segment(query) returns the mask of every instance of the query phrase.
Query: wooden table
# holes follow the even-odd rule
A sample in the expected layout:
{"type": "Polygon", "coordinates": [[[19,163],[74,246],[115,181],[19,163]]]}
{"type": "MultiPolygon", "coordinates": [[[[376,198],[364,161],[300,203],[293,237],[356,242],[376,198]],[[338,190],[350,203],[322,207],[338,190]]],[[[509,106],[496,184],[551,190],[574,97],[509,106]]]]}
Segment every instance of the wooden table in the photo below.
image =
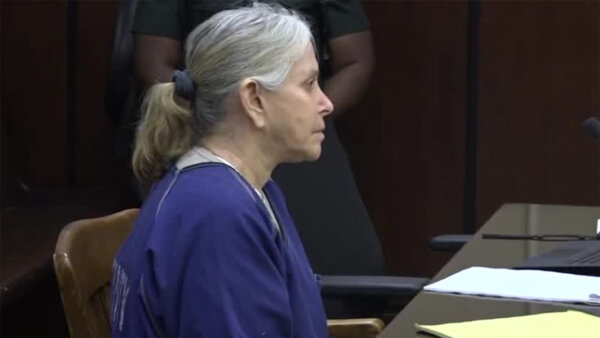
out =
{"type": "MultiPolygon", "coordinates": [[[[506,204],[499,209],[474,236],[440,271],[431,281],[436,281],[471,266],[480,266],[504,268],[513,267],[525,259],[537,255],[565,242],[547,242],[516,240],[490,240],[481,238],[482,233],[512,234],[517,235],[550,234],[572,234],[595,235],[597,221],[600,217],[600,207],[563,206],[528,204],[506,204]]],[[[438,324],[451,322],[522,315],[571,309],[577,309],[600,316],[600,307],[506,300],[466,296],[446,295],[421,291],[386,328],[380,337],[420,337],[415,330],[415,323],[424,324],[438,324]]]]}

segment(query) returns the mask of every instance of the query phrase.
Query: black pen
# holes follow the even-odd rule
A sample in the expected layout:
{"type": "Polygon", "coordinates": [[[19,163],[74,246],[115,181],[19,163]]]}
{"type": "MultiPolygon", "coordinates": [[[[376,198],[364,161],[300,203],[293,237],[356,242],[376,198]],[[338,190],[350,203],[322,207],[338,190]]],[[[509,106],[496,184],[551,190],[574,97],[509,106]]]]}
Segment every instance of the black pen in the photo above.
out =
{"type": "Polygon", "coordinates": [[[491,239],[514,240],[525,240],[548,241],[570,241],[593,240],[598,240],[598,237],[584,235],[570,234],[556,234],[534,235],[517,235],[495,234],[482,234],[482,239],[491,239]]]}

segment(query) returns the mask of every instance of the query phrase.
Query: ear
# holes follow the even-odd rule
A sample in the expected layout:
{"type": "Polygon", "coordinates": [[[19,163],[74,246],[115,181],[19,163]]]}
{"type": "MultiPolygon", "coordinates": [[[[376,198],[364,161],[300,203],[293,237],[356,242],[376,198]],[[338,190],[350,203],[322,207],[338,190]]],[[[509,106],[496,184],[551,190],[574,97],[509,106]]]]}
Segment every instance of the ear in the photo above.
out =
{"type": "Polygon", "coordinates": [[[239,98],[244,111],[255,127],[260,128],[264,127],[265,123],[265,112],[263,103],[260,95],[261,87],[255,80],[249,79],[243,79],[239,88],[239,98]]]}

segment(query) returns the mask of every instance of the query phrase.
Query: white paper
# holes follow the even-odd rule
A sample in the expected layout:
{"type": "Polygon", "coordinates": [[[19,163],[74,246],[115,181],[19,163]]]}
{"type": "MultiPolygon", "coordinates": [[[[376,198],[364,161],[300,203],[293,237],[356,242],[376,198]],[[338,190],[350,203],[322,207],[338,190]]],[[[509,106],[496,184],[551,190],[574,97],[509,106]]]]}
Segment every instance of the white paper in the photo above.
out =
{"type": "Polygon", "coordinates": [[[435,283],[425,286],[423,290],[439,292],[523,299],[545,301],[575,303],[581,302],[600,306],[600,277],[594,277],[546,271],[504,269],[480,267],[470,267],[435,283]]]}

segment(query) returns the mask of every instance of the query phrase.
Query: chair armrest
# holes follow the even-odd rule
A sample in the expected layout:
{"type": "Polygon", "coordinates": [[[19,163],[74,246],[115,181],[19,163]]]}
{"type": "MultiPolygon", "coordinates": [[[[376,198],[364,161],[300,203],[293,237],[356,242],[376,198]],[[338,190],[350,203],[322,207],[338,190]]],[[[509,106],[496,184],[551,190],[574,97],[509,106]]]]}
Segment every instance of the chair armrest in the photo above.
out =
{"type": "Polygon", "coordinates": [[[378,276],[320,276],[319,282],[321,287],[321,296],[361,295],[391,297],[389,296],[401,297],[414,296],[421,290],[423,286],[429,282],[428,278],[410,277],[378,276]]]}
{"type": "Polygon", "coordinates": [[[432,238],[429,243],[429,247],[433,250],[438,251],[451,251],[455,252],[461,249],[474,235],[468,234],[455,234],[453,235],[440,235],[432,238]]]}
{"type": "Polygon", "coordinates": [[[378,318],[361,318],[357,319],[344,319],[328,320],[327,323],[330,337],[375,337],[382,331],[385,326],[382,320],[378,318]]]}

